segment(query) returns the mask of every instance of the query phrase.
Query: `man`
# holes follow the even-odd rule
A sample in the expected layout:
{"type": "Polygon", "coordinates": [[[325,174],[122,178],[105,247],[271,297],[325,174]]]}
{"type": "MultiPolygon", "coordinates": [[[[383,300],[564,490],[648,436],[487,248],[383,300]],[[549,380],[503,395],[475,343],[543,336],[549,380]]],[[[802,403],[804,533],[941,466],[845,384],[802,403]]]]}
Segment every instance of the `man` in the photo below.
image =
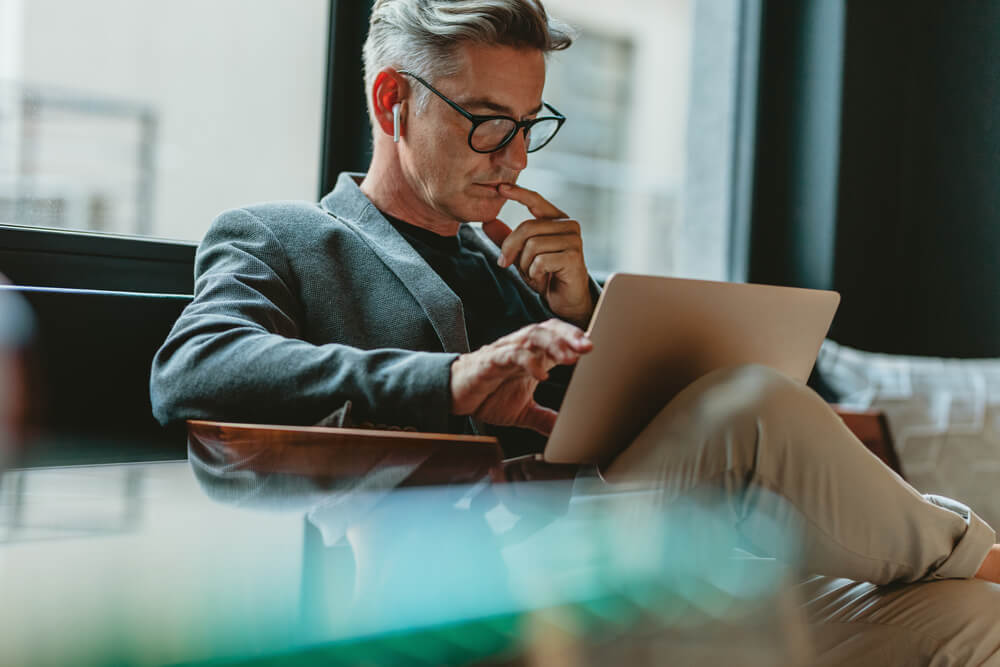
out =
{"type": "MultiPolygon", "coordinates": [[[[587,275],[578,224],[542,195],[515,185],[529,153],[544,146],[565,119],[542,99],[546,52],[569,47],[571,36],[533,0],[378,0],[365,47],[365,79],[374,131],[373,163],[365,176],[344,174],[319,205],[281,202],[225,212],[215,221],[198,250],[196,294],[154,360],[151,387],[155,414],[162,421],[191,418],[302,424],[319,423],[332,413],[358,421],[435,431],[497,431],[508,454],[539,448],[553,425],[566,369],[592,348],[585,331],[598,291],[587,275]],[[534,217],[513,229],[496,217],[505,200],[521,201],[534,217]],[[482,220],[484,235],[465,224],[482,220]]],[[[815,578],[803,584],[813,618],[828,622],[819,646],[844,659],[891,655],[964,664],[1000,657],[1000,631],[994,621],[1000,588],[980,579],[1000,580],[1000,555],[992,528],[956,501],[920,495],[870,455],[817,395],[770,370],[751,367],[716,372],[697,381],[672,400],[605,470],[607,480],[650,482],[665,504],[681,493],[705,486],[717,490],[732,513],[734,525],[752,545],[773,522],[802,532],[805,565],[812,572],[854,579],[815,578]],[[957,580],[886,588],[875,583],[957,580]]]]}

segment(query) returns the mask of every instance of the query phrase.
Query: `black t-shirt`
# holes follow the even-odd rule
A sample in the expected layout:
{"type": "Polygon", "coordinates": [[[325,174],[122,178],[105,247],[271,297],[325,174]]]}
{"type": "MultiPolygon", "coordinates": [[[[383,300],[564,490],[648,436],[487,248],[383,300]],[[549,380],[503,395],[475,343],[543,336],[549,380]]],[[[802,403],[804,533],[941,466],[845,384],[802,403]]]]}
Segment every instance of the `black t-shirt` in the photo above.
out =
{"type": "MultiPolygon", "coordinates": [[[[383,214],[460,299],[463,306],[470,349],[475,350],[523,327],[543,320],[544,316],[536,305],[526,302],[506,271],[492,262],[478,250],[463,245],[460,235],[442,236],[423,228],[415,226],[388,215],[383,214]]],[[[506,457],[543,451],[546,438],[528,429],[493,426],[493,430],[498,437],[506,457]]],[[[571,367],[555,367],[550,373],[549,379],[540,383],[535,393],[535,399],[539,404],[555,409],[559,408],[572,371],[571,367]]],[[[456,429],[467,420],[453,420],[456,429]]]]}

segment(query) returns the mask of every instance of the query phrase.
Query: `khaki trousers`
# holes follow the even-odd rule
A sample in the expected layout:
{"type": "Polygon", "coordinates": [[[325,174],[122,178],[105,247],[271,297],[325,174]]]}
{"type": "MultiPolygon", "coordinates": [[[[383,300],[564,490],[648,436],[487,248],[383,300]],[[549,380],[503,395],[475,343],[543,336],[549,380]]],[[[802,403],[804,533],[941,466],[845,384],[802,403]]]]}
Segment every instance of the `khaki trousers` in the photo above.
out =
{"type": "Polygon", "coordinates": [[[868,451],[820,397],[808,388],[762,366],[747,366],[711,373],[689,386],[659,412],[632,444],[605,471],[606,480],[652,487],[656,506],[667,506],[674,498],[708,490],[716,496],[742,538],[755,553],[798,561],[811,576],[798,586],[811,627],[820,664],[904,664],[951,665],[1000,664],[1000,586],[972,579],[996,539],[996,533],[970,509],[951,499],[920,494],[868,451]],[[774,527],[800,536],[795,553],[774,553],[774,527]]]}

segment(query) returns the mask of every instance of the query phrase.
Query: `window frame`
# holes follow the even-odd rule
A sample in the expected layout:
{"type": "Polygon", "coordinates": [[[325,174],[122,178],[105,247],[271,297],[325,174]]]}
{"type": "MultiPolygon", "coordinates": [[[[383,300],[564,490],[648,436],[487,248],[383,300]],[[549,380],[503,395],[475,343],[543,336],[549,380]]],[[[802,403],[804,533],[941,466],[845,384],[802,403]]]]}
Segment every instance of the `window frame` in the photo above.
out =
{"type": "Polygon", "coordinates": [[[371,126],[369,118],[360,56],[367,33],[373,0],[330,0],[328,53],[320,180],[318,198],[332,190],[339,174],[346,171],[362,172],[367,170],[371,157],[371,126]]]}
{"type": "MultiPolygon", "coordinates": [[[[123,235],[92,231],[28,226],[0,220],[0,274],[19,285],[133,292],[188,294],[193,293],[193,266],[197,242],[168,240],[138,235],[123,235]]],[[[327,54],[320,175],[320,197],[332,188],[340,171],[366,171],[371,155],[370,131],[359,56],[366,33],[373,0],[329,0],[327,54]]]]}
{"type": "MultiPolygon", "coordinates": [[[[198,243],[87,231],[31,227],[0,221],[0,271],[16,283],[46,286],[179,293],[191,293],[194,252],[198,243]]],[[[371,130],[360,58],[374,0],[329,0],[327,56],[318,198],[332,190],[339,174],[346,171],[366,172],[371,159],[371,130]]],[[[729,248],[729,279],[739,281],[748,279],[751,243],[758,137],[757,92],[760,84],[761,26],[767,0],[752,0],[741,5],[740,44],[736,66],[737,124],[732,151],[733,174],[731,196],[729,248]]]]}

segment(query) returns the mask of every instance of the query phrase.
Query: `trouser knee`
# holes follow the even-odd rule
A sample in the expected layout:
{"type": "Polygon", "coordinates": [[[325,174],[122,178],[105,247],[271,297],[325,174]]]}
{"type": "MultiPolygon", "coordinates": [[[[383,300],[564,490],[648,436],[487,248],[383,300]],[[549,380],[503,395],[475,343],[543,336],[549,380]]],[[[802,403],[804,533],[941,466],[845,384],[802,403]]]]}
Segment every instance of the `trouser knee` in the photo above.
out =
{"type": "Polygon", "coordinates": [[[715,371],[704,376],[685,389],[660,412],[631,446],[619,457],[620,467],[633,475],[663,477],[670,470],[687,470],[689,479],[710,479],[720,476],[752,472],[762,459],[781,460],[794,441],[805,439],[810,428],[798,415],[805,410],[816,410],[815,401],[819,402],[819,409],[829,411],[821,399],[805,386],[767,367],[759,365],[744,365],[715,371]]]}
{"type": "MultiPolygon", "coordinates": [[[[822,400],[808,387],[766,366],[752,364],[723,369],[705,376],[705,386],[693,406],[693,417],[704,422],[724,436],[715,440],[757,449],[761,436],[779,436],[782,442],[799,435],[796,431],[803,430],[803,418],[815,413],[830,412],[822,400]]],[[[809,435],[803,432],[802,437],[809,435]]]]}

